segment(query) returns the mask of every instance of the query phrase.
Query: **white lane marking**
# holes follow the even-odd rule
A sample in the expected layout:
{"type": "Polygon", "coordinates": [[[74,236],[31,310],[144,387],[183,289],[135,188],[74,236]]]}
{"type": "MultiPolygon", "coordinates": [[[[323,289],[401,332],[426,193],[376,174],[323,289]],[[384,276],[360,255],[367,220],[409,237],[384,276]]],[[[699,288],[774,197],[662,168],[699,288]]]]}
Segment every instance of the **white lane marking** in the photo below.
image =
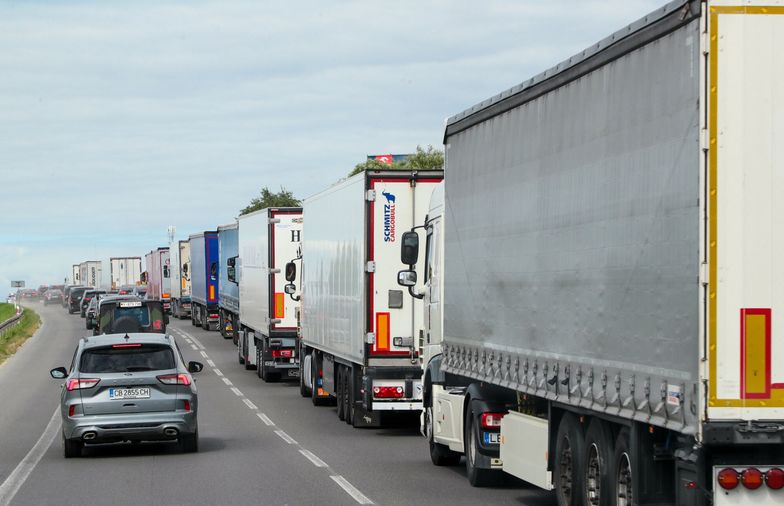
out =
{"type": "Polygon", "coordinates": [[[231,390],[239,397],[243,397],[243,395],[241,391],[237,388],[236,387],[232,387],[231,390]]]}
{"type": "Polygon", "coordinates": [[[204,349],[206,349],[205,348],[198,339],[187,332],[182,330],[180,330],[181,333],[186,339],[189,338],[195,342],[199,348],[204,349]]]}
{"type": "Polygon", "coordinates": [[[216,375],[220,377],[222,377],[224,376],[222,372],[218,369],[217,368],[213,368],[213,370],[216,375]]]}
{"type": "Polygon", "coordinates": [[[340,475],[334,475],[329,477],[333,480],[350,495],[360,504],[375,504],[368,497],[363,494],[357,489],[349,482],[345,478],[340,475]]]}
{"type": "Polygon", "coordinates": [[[208,358],[208,356],[206,352],[202,350],[201,352],[200,350],[200,354],[201,354],[203,358],[208,358]]]}
{"type": "Polygon", "coordinates": [[[253,402],[246,398],[243,398],[243,402],[252,410],[258,410],[258,408],[253,402]]]}
{"type": "Polygon", "coordinates": [[[226,385],[231,386],[234,384],[226,377],[222,377],[222,379],[226,385]]]}
{"type": "Polygon", "coordinates": [[[298,451],[309,460],[317,467],[328,467],[326,463],[314,454],[308,450],[303,448],[298,451]]]}
{"type": "Polygon", "coordinates": [[[282,439],[289,444],[299,444],[285,432],[282,430],[276,430],[275,433],[282,439]]]}
{"type": "Polygon", "coordinates": [[[37,441],[23,459],[0,486],[0,505],[5,506],[9,504],[40,461],[54,440],[60,428],[60,417],[59,408],[56,408],[50,420],[45,429],[37,441]]]}
{"type": "Polygon", "coordinates": [[[195,344],[191,344],[192,349],[194,350],[198,350],[198,348],[195,344]]]}
{"type": "Polygon", "coordinates": [[[212,360],[208,359],[207,361],[208,365],[212,366],[210,367],[215,367],[215,364],[212,360]]]}
{"type": "Polygon", "coordinates": [[[271,426],[276,425],[272,422],[271,418],[270,420],[267,415],[263,413],[257,413],[257,415],[267,426],[271,426]]]}

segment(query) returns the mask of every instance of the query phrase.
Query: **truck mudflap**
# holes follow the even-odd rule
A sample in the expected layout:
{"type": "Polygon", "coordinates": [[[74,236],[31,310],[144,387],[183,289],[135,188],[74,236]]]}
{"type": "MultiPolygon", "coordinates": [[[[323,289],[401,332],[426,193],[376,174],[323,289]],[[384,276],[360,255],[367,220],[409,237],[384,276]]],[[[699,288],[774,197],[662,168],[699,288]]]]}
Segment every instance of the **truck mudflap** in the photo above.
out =
{"type": "Polygon", "coordinates": [[[423,409],[423,392],[421,376],[422,372],[420,367],[367,367],[362,378],[362,389],[361,396],[363,409],[369,412],[392,411],[418,411],[423,409]]]}

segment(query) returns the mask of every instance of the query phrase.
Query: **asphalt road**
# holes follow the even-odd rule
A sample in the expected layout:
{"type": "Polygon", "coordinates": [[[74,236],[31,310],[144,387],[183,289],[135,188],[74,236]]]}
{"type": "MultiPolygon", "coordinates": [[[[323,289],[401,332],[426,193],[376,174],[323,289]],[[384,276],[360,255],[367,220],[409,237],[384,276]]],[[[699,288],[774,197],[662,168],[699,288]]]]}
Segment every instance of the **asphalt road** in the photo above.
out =
{"type": "Polygon", "coordinates": [[[49,368],[69,365],[77,339],[89,333],[79,315],[69,315],[60,307],[33,303],[45,323],[38,333],[0,368],[0,505],[185,504],[261,504],[268,505],[331,504],[438,504],[461,505],[492,504],[555,505],[553,495],[510,478],[497,488],[479,489],[469,486],[463,466],[438,468],[430,463],[426,443],[412,423],[378,429],[355,429],[338,420],[334,407],[317,407],[299,396],[297,385],[291,383],[265,384],[238,364],[235,347],[217,333],[194,328],[189,321],[172,320],[168,331],[178,339],[186,359],[204,362],[206,368],[196,376],[200,399],[200,453],[180,454],[172,444],[111,445],[89,448],[84,458],[65,461],[62,455],[57,409],[61,383],[49,377],[49,368]]]}

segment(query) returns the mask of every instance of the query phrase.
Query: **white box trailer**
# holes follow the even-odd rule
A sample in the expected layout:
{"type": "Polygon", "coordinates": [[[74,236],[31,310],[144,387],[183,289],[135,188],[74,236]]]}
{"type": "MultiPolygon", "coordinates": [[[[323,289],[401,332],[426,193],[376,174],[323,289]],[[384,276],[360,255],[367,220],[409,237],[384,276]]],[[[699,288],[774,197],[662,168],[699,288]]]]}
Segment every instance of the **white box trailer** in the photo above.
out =
{"type": "Polygon", "coordinates": [[[84,261],[79,264],[79,283],[85,286],[96,288],[102,287],[103,275],[102,261],[84,261]]]}
{"type": "Polygon", "coordinates": [[[72,266],[71,277],[71,284],[74,285],[79,285],[80,283],[80,268],[79,264],[73,264],[72,266]]]}
{"type": "Polygon", "coordinates": [[[286,282],[284,270],[285,265],[299,257],[303,226],[302,208],[289,207],[264,209],[238,217],[238,257],[232,266],[230,259],[221,258],[224,268],[228,263],[227,274],[228,282],[239,282],[239,329],[238,350],[240,362],[248,369],[256,367],[258,376],[266,382],[276,381],[282,377],[286,378],[297,377],[299,370],[297,351],[297,313],[299,302],[284,292],[286,282]]]}
{"type": "Polygon", "coordinates": [[[109,259],[110,283],[108,288],[115,290],[123,286],[134,286],[140,283],[142,271],[142,261],[141,257],[112,257],[109,259]]]}
{"type": "Polygon", "coordinates": [[[675,1],[552,69],[449,119],[445,131],[446,161],[445,197],[434,199],[425,229],[428,254],[423,290],[430,321],[425,325],[424,426],[434,464],[455,464],[465,452],[468,478],[477,486],[491,480],[493,470],[502,470],[543,488],[555,488],[558,504],[774,505],[784,503],[784,325],[777,312],[784,308],[784,270],[779,259],[784,251],[784,98],[784,1],[675,1]]]}
{"type": "Polygon", "coordinates": [[[171,242],[169,249],[170,256],[171,296],[171,307],[172,315],[180,319],[185,319],[191,317],[191,297],[190,274],[190,243],[186,240],[180,240],[171,242]]]}
{"type": "Polygon", "coordinates": [[[406,297],[395,281],[395,274],[399,268],[399,241],[403,231],[424,220],[432,190],[442,180],[443,171],[369,171],[356,175],[306,200],[303,207],[305,226],[302,245],[301,394],[310,394],[315,404],[337,400],[339,417],[356,426],[378,426],[381,422],[380,412],[417,412],[422,406],[421,387],[420,339],[414,330],[422,327],[422,303],[406,297]]]}

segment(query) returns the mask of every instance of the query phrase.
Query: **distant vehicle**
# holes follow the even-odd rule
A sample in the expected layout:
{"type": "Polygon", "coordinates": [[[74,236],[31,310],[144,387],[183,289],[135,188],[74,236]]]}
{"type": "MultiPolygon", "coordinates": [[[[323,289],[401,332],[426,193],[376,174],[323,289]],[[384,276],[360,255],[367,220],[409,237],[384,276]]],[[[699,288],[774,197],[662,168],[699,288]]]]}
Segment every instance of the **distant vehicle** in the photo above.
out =
{"type": "Polygon", "coordinates": [[[49,288],[47,285],[42,285],[38,287],[37,292],[39,299],[42,299],[45,293],[49,288]]]}
{"type": "Polygon", "coordinates": [[[170,301],[171,295],[170,258],[168,247],[159,247],[146,255],[145,259],[147,271],[147,297],[154,300],[161,300],[166,311],[170,313],[171,307],[170,301]]]}
{"type": "Polygon", "coordinates": [[[50,289],[45,293],[44,298],[44,302],[45,306],[52,304],[62,304],[63,298],[63,294],[61,290],[57,289],[50,289]]]}
{"type": "Polygon", "coordinates": [[[103,280],[103,267],[101,261],[86,261],[79,264],[78,268],[79,278],[79,283],[89,287],[98,288],[102,286],[103,280]]]}
{"type": "Polygon", "coordinates": [[[132,294],[138,297],[145,298],[147,293],[147,289],[146,285],[140,285],[134,287],[131,293],[132,294]]]}
{"type": "Polygon", "coordinates": [[[69,292],[68,299],[68,308],[69,314],[73,314],[80,311],[81,298],[85,291],[91,289],[90,287],[82,286],[73,287],[69,292]]]}
{"type": "Polygon", "coordinates": [[[142,261],[141,257],[111,257],[108,262],[109,266],[109,281],[108,285],[113,289],[119,289],[124,286],[130,286],[139,281],[142,270],[142,261]]]}
{"type": "Polygon", "coordinates": [[[191,265],[191,289],[192,311],[191,316],[192,324],[200,326],[206,330],[217,330],[219,322],[219,270],[218,237],[216,231],[208,231],[189,236],[191,265]]]}
{"type": "Polygon", "coordinates": [[[240,306],[239,289],[237,279],[234,275],[238,267],[239,251],[239,233],[238,222],[218,227],[219,258],[221,265],[219,269],[219,322],[218,329],[223,337],[227,339],[232,338],[236,344],[238,335],[239,313],[240,306]]]}
{"type": "Polygon", "coordinates": [[[80,457],[85,444],[152,441],[178,441],[183,452],[198,452],[198,394],[191,374],[202,370],[203,365],[198,362],[184,363],[179,347],[172,336],[158,334],[123,333],[81,339],[78,343],[70,370],[60,367],[50,370],[50,376],[63,381],[61,403],[63,453],[65,458],[80,457]]]}
{"type": "Polygon", "coordinates": [[[108,293],[102,294],[98,293],[90,301],[85,312],[85,325],[88,330],[94,328],[97,320],[97,312],[100,301],[107,297],[112,297],[116,295],[108,293]]]}
{"type": "Polygon", "coordinates": [[[190,243],[186,240],[174,241],[170,244],[170,264],[171,286],[171,314],[178,318],[183,319],[191,317],[191,297],[190,264],[190,243]]]}
{"type": "Polygon", "coordinates": [[[165,313],[161,301],[143,300],[133,296],[111,296],[103,298],[98,304],[96,323],[89,328],[93,328],[94,334],[107,333],[134,332],[165,333],[168,322],[168,317],[165,313]]]}
{"type": "Polygon", "coordinates": [[[123,285],[118,288],[117,293],[119,295],[128,295],[133,294],[135,287],[136,289],[135,285],[123,285]]]}
{"type": "Polygon", "coordinates": [[[36,289],[24,289],[19,292],[19,300],[35,300],[40,299],[40,295],[36,289]]]}
{"type": "Polygon", "coordinates": [[[105,294],[107,290],[97,289],[87,289],[83,294],[80,303],[80,316],[85,318],[87,306],[93,297],[100,294],[105,294]]]}

